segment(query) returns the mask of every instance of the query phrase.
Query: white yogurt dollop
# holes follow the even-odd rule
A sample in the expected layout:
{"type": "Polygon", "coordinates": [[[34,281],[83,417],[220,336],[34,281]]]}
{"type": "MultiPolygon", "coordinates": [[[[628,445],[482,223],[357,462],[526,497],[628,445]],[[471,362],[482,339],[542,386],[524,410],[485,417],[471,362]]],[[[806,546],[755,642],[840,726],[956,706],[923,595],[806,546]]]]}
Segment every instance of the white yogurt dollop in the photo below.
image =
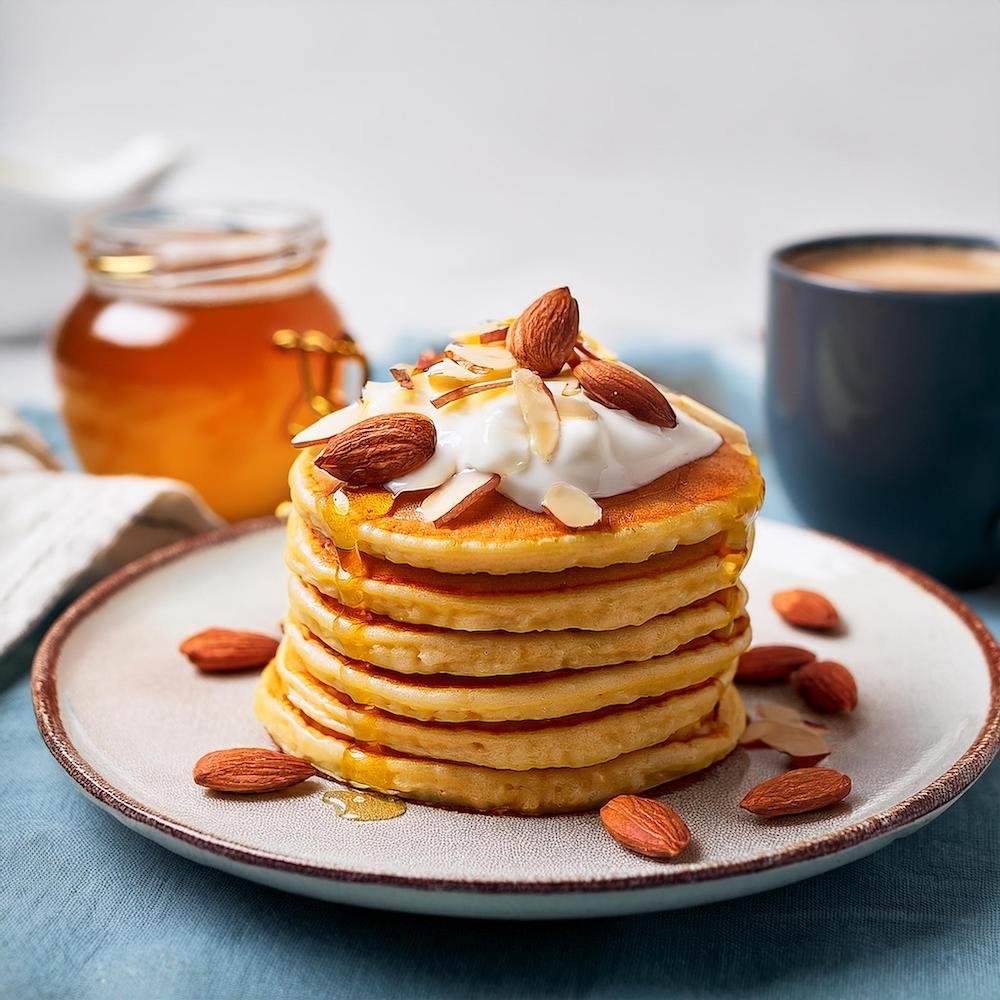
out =
{"type": "MultiPolygon", "coordinates": [[[[549,487],[558,482],[569,483],[596,499],[616,495],[649,483],[669,471],[714,452],[722,442],[720,434],[677,409],[677,426],[668,430],[641,421],[622,410],[610,409],[578,392],[561,416],[559,444],[550,462],[544,462],[531,450],[528,430],[512,387],[475,393],[436,410],[430,401],[444,390],[432,386],[429,377],[447,370],[448,361],[414,377],[414,389],[406,389],[395,383],[368,382],[361,401],[342,411],[345,426],[370,416],[394,412],[418,412],[435,421],[438,447],[430,461],[414,472],[385,484],[395,494],[438,487],[454,474],[469,469],[502,476],[499,491],[530,511],[542,511],[542,499],[549,487]],[[585,406],[594,415],[592,420],[580,415],[585,406]]],[[[546,382],[561,409],[563,388],[575,382],[568,370],[546,382]]]]}

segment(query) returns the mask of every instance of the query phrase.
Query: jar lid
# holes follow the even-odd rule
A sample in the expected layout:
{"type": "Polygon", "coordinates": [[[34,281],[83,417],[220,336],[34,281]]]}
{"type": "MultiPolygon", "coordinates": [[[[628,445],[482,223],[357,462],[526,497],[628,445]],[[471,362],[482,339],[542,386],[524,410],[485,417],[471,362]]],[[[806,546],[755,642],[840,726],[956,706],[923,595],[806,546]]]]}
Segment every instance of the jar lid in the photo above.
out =
{"type": "Polygon", "coordinates": [[[293,285],[308,284],[326,242],[319,217],[309,209],[262,204],[203,204],[188,206],[151,205],[102,213],[82,220],[75,243],[94,286],[120,294],[124,285],[144,297],[179,299],[191,301],[229,300],[289,294],[293,285]]]}

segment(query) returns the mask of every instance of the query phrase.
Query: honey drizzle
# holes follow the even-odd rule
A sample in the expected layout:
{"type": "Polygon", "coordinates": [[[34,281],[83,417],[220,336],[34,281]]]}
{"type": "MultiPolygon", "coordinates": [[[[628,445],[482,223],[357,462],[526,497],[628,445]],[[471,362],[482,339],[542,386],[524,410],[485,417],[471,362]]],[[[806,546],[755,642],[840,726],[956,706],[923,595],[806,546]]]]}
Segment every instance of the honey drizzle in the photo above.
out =
{"type": "Polygon", "coordinates": [[[348,789],[344,790],[330,790],[323,793],[321,799],[324,804],[331,805],[339,818],[354,821],[378,821],[396,818],[406,812],[406,805],[403,800],[377,792],[348,789]]]}

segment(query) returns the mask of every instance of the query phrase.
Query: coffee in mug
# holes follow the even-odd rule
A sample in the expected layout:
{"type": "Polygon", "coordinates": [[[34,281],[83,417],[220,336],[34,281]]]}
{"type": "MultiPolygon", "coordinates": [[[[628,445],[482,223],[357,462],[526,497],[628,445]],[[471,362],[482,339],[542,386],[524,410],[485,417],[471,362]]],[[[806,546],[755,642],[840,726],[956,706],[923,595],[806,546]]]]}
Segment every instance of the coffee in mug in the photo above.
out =
{"type": "Polygon", "coordinates": [[[877,235],[841,237],[788,246],[771,256],[769,271],[766,400],[769,431],[780,475],[797,510],[815,527],[859,541],[926,570],[955,586],[983,585],[1000,575],[1000,244],[987,238],[877,235]]]}

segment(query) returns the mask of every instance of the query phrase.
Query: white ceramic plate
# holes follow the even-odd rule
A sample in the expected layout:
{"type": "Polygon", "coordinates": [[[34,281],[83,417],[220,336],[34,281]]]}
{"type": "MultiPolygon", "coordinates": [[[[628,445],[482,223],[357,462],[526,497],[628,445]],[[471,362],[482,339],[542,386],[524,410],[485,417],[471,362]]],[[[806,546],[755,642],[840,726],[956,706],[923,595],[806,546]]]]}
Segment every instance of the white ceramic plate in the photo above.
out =
{"type": "MultiPolygon", "coordinates": [[[[848,717],[832,721],[830,765],[851,775],[855,788],[844,804],[816,814],[768,821],[755,818],[736,806],[745,791],[784,766],[776,751],[739,749],[722,763],[664,793],[691,826],[695,843],[675,862],[656,862],[628,853],[604,833],[596,813],[546,818],[484,816],[411,804],[397,820],[359,823],[341,819],[321,797],[333,784],[316,778],[285,792],[260,798],[219,796],[192,783],[192,763],[209,749],[271,744],[250,710],[255,676],[200,675],[176,652],[180,639],[207,626],[226,626],[275,632],[284,608],[283,531],[272,522],[247,523],[173,546],[130,565],[83,596],[59,619],[39,649],[32,680],[39,727],[52,753],[89,796],[129,827],[186,857],[284,890],[367,906],[453,915],[534,918],[630,913],[690,906],[781,886],[842,865],[918,828],[946,808],[978,777],[996,751],[1000,729],[1000,651],[983,624],[949,592],[915,572],[828,536],[767,521],[759,524],[756,548],[746,576],[756,641],[801,643],[851,666],[860,684],[860,707],[848,717]],[[848,626],[843,635],[823,638],[796,632],[777,619],[768,602],[772,591],[802,586],[822,591],[838,605],[848,626]]],[[[747,687],[748,708],[762,698],[796,703],[791,690],[747,687]]]]}

